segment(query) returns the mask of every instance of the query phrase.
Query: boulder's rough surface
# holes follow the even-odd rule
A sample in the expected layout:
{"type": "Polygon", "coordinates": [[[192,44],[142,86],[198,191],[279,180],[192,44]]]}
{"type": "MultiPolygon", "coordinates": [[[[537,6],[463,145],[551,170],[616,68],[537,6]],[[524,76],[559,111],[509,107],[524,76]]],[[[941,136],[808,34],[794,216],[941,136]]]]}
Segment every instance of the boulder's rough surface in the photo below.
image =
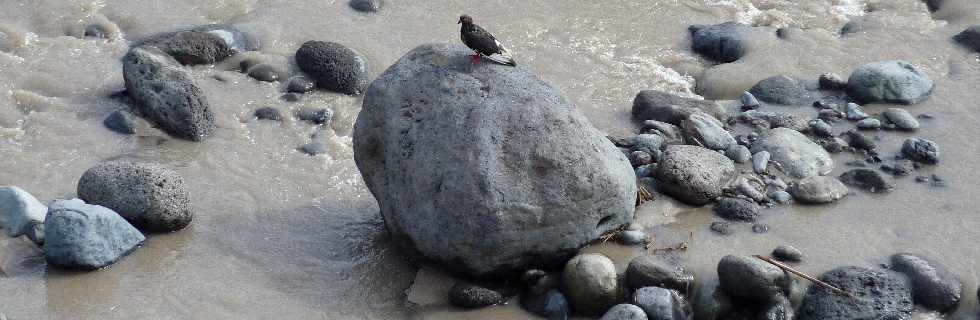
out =
{"type": "Polygon", "coordinates": [[[903,143],[902,150],[902,154],[907,158],[913,161],[928,164],[937,164],[939,161],[939,154],[940,154],[938,146],[935,142],[920,138],[910,138],[903,143]]]}
{"type": "Polygon", "coordinates": [[[750,93],[760,100],[766,102],[784,105],[790,105],[801,104],[811,97],[804,84],[800,80],[784,75],[779,75],[762,80],[750,89],[750,93]]]}
{"type": "Polygon", "coordinates": [[[820,175],[826,175],[834,169],[834,163],[827,151],[798,131],[785,128],[777,128],[771,130],[768,136],[753,144],[753,152],[768,151],[771,155],[771,160],[779,163],[784,173],[795,178],[803,178],[820,175]]]}
{"type": "Polygon", "coordinates": [[[953,311],[958,305],[962,297],[963,285],[955,274],[951,272],[943,265],[931,259],[917,255],[904,253],[891,256],[892,269],[908,276],[911,281],[914,302],[927,308],[941,312],[953,311]]]}
{"type": "Polygon", "coordinates": [[[464,308],[481,308],[497,304],[503,301],[504,297],[499,292],[480,286],[464,283],[458,283],[449,289],[448,296],[450,303],[456,306],[464,308]]]}
{"type": "Polygon", "coordinates": [[[30,194],[21,188],[14,186],[4,186],[0,188],[0,228],[4,228],[8,236],[15,237],[26,234],[31,233],[34,225],[43,223],[48,208],[42,204],[30,194]]]}
{"type": "Polygon", "coordinates": [[[783,295],[791,280],[782,270],[766,262],[754,257],[729,255],[722,258],[717,267],[717,271],[721,288],[730,296],[760,302],[772,302],[776,296],[783,295]]]}
{"type": "Polygon", "coordinates": [[[81,199],[55,201],[50,206],[45,221],[45,241],[43,247],[46,261],[52,265],[65,268],[89,270],[101,268],[113,263],[133,250],[145,240],[144,236],[116,213],[102,206],[85,204],[81,199]]]}
{"type": "Polygon", "coordinates": [[[788,190],[795,200],[802,203],[817,204],[823,204],[835,202],[847,196],[848,192],[848,188],[839,180],[833,177],[821,176],[815,176],[802,179],[789,188],[788,190]]]}
{"type": "Polygon", "coordinates": [[[167,232],[179,230],[185,227],[191,222],[193,215],[189,207],[189,194],[180,175],[174,171],[156,164],[124,161],[110,161],[101,163],[87,170],[78,182],[77,191],[79,198],[91,204],[99,205],[113,210],[135,226],[148,231],[167,232]]]}
{"type": "Polygon", "coordinates": [[[633,304],[618,304],[609,309],[599,320],[648,320],[648,317],[643,309],[633,304]]]}
{"type": "Polygon", "coordinates": [[[682,268],[671,265],[666,262],[659,260],[653,255],[643,255],[633,259],[629,264],[626,270],[625,275],[627,284],[632,288],[638,288],[654,286],[675,290],[683,293],[687,293],[691,290],[694,283],[694,277],[692,274],[685,272],[682,268]]]}
{"type": "Polygon", "coordinates": [[[980,25],[976,25],[968,28],[953,37],[957,42],[970,49],[976,52],[980,52],[980,25]]]}
{"type": "Polygon", "coordinates": [[[870,63],[860,66],[853,72],[848,81],[847,91],[849,95],[860,103],[885,102],[907,104],[913,104],[923,100],[932,92],[934,84],[932,80],[917,68],[908,62],[895,60],[870,63]]]}
{"type": "Polygon", "coordinates": [[[562,265],[581,247],[605,232],[632,221],[637,191],[635,174],[626,156],[551,86],[524,69],[490,64],[473,65],[467,60],[471,50],[461,45],[431,44],[414,49],[376,79],[367,91],[353,131],[354,157],[366,183],[379,203],[388,231],[410,256],[426,258],[456,273],[473,276],[515,274],[531,268],[562,265]]]}
{"type": "Polygon", "coordinates": [[[136,42],[133,47],[144,45],[153,46],[172,56],[175,60],[185,65],[212,64],[221,61],[230,56],[240,52],[258,50],[258,44],[256,40],[232,25],[205,25],[186,30],[182,30],[157,34],[136,42]]]}
{"type": "Polygon", "coordinates": [[[194,81],[190,73],[167,54],[154,47],[145,46],[131,49],[123,59],[123,74],[127,91],[135,103],[135,107],[142,116],[155,123],[165,131],[180,138],[196,141],[203,140],[212,134],[215,129],[214,115],[203,91],[194,81]]]}
{"type": "Polygon", "coordinates": [[[366,59],[356,52],[338,43],[319,41],[308,41],[299,48],[295,55],[297,66],[314,80],[318,86],[328,90],[351,95],[360,93],[368,83],[366,59]]]}
{"type": "Polygon", "coordinates": [[[676,291],[658,287],[645,287],[637,290],[633,296],[633,303],[643,309],[650,320],[689,320],[691,312],[690,307],[685,298],[676,291]]]}
{"type": "Polygon", "coordinates": [[[840,176],[840,181],[846,185],[874,193],[882,193],[887,192],[894,188],[894,185],[890,182],[877,170],[862,168],[848,170],[840,176]]]}
{"type": "Polygon", "coordinates": [[[725,22],[725,23],[714,25],[694,25],[688,28],[692,35],[692,47],[694,51],[710,59],[723,63],[734,62],[743,56],[747,50],[747,34],[749,27],[745,25],[733,22],[725,22]]]}
{"type": "Polygon", "coordinates": [[[622,291],[619,285],[615,266],[611,260],[603,255],[594,253],[576,256],[567,263],[562,275],[563,291],[567,296],[573,310],[579,313],[590,315],[600,314],[619,301],[622,291]]]}
{"type": "Polygon", "coordinates": [[[719,197],[723,188],[733,179],[735,171],[733,162],[720,153],[696,146],[677,145],[667,147],[657,169],[656,176],[659,182],[658,189],[686,203],[693,205],[704,205],[719,197]]]}
{"type": "Polygon", "coordinates": [[[667,123],[678,126],[691,115],[698,112],[704,112],[723,122],[727,120],[730,116],[724,108],[714,101],[696,99],[679,96],[674,94],[655,90],[643,90],[635,97],[631,111],[634,119],[640,121],[653,120],[667,123]]]}
{"type": "Polygon", "coordinates": [[[729,132],[725,129],[723,124],[712,116],[702,112],[691,114],[681,125],[688,142],[694,145],[699,145],[712,150],[726,150],[736,143],[734,139],[729,132]]]}
{"type": "Polygon", "coordinates": [[[878,271],[857,267],[841,267],[823,274],[819,279],[858,297],[854,298],[845,296],[820,286],[811,286],[808,291],[798,311],[798,320],[835,320],[870,319],[910,320],[913,307],[911,291],[905,278],[897,273],[878,271]]]}
{"type": "Polygon", "coordinates": [[[567,320],[570,314],[570,310],[568,302],[564,295],[558,289],[551,289],[540,293],[525,293],[521,298],[521,305],[524,309],[547,319],[562,320],[567,320]]]}
{"type": "Polygon", "coordinates": [[[735,198],[723,197],[718,199],[718,201],[714,209],[715,214],[727,220],[734,221],[754,222],[759,216],[760,207],[752,201],[740,198],[735,198]]]}

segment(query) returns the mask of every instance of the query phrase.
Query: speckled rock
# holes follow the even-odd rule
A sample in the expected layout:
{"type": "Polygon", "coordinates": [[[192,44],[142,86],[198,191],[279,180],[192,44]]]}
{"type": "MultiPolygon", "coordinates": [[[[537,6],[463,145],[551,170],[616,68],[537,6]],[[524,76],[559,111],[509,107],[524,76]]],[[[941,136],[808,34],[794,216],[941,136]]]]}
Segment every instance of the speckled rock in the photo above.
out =
{"type": "Polygon", "coordinates": [[[940,153],[937,145],[932,141],[920,138],[910,138],[903,143],[902,150],[902,154],[907,158],[914,161],[926,164],[937,164],[939,161],[939,155],[940,153]]]}
{"type": "Polygon", "coordinates": [[[798,320],[837,320],[870,319],[910,320],[913,308],[912,295],[907,280],[897,273],[885,271],[878,271],[857,267],[841,267],[823,274],[819,279],[859,297],[858,299],[842,295],[820,286],[811,286],[798,311],[798,320]]]}
{"type": "Polygon", "coordinates": [[[123,59],[123,75],[127,91],[135,107],[142,116],[155,123],[163,130],[177,137],[195,141],[201,141],[210,136],[216,128],[214,117],[204,91],[195,82],[191,74],[167,54],[154,47],[135,47],[123,59]]]}
{"type": "Polygon", "coordinates": [[[852,98],[861,103],[881,102],[913,104],[923,100],[931,94],[934,84],[932,80],[912,64],[904,61],[893,60],[870,63],[860,66],[853,72],[848,81],[848,93],[852,98]]]}
{"type": "Polygon", "coordinates": [[[734,177],[734,165],[732,161],[719,153],[703,148],[695,146],[667,146],[662,159],[657,168],[656,176],[659,182],[658,190],[691,205],[703,205],[712,201],[721,195],[721,189],[727,185],[734,177]]]}
{"type": "Polygon", "coordinates": [[[690,307],[685,299],[677,291],[656,287],[645,287],[637,290],[633,296],[633,303],[643,309],[650,320],[689,320],[691,317],[690,307]]]}
{"type": "Polygon", "coordinates": [[[917,255],[905,253],[891,256],[892,269],[908,276],[911,281],[914,302],[929,309],[944,312],[952,311],[958,306],[962,296],[963,285],[956,275],[951,272],[943,265],[931,259],[917,255]]]}
{"type": "Polygon", "coordinates": [[[760,208],[758,205],[751,201],[739,198],[729,198],[723,197],[718,199],[718,201],[714,208],[715,214],[727,220],[734,221],[739,221],[752,222],[758,219],[760,208]]]}
{"type": "Polygon", "coordinates": [[[769,151],[772,160],[781,164],[781,169],[788,175],[795,178],[804,178],[817,175],[824,175],[830,173],[834,167],[834,163],[827,151],[812,141],[800,132],[784,128],[777,128],[771,130],[768,136],[753,145],[753,152],[769,151]]]}
{"type": "Polygon", "coordinates": [[[295,57],[297,66],[314,80],[319,87],[332,91],[352,95],[361,93],[368,84],[367,73],[367,63],[365,58],[356,52],[338,43],[319,41],[307,41],[297,51],[295,57]]]}
{"type": "Polygon", "coordinates": [[[141,163],[118,160],[98,164],[85,172],[78,183],[77,193],[79,197],[89,203],[106,207],[114,211],[138,228],[156,232],[167,232],[179,230],[187,226],[194,216],[190,209],[189,193],[181,176],[174,171],[152,163],[141,163]]]}
{"type": "Polygon", "coordinates": [[[135,134],[136,118],[129,111],[117,110],[104,119],[103,125],[112,131],[124,134],[135,134]]]}
{"type": "Polygon", "coordinates": [[[449,301],[452,305],[468,309],[481,308],[501,303],[504,298],[499,292],[483,287],[471,284],[460,282],[451,287],[448,294],[449,301]]]}

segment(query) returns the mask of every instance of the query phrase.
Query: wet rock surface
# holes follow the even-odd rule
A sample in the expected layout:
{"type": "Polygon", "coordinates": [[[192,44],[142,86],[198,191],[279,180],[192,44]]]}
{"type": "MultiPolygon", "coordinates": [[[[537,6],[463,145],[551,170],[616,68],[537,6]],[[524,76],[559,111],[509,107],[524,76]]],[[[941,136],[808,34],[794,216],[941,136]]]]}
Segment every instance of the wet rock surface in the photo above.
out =
{"type": "Polygon", "coordinates": [[[699,112],[691,115],[681,123],[681,127],[689,143],[693,145],[698,145],[713,150],[725,150],[736,143],[734,139],[724,127],[722,123],[713,117],[703,112],[699,112]]]}
{"type": "Polygon", "coordinates": [[[102,206],[85,204],[81,199],[55,201],[51,203],[44,224],[45,233],[43,249],[46,261],[53,266],[72,269],[93,270],[112,264],[133,250],[146,239],[143,235],[116,213],[102,206]]]}
{"type": "Polygon", "coordinates": [[[748,26],[732,22],[721,23],[723,24],[711,25],[696,25],[689,27],[692,37],[692,47],[694,51],[710,59],[723,63],[727,63],[736,61],[744,55],[747,49],[747,43],[746,34],[749,28],[748,26]]]}
{"type": "Polygon", "coordinates": [[[772,103],[784,105],[794,105],[801,104],[812,97],[802,81],[785,75],[781,75],[768,78],[761,81],[751,88],[750,91],[755,97],[762,101],[772,103]]]}
{"type": "Polygon", "coordinates": [[[659,182],[658,186],[659,190],[686,203],[694,205],[704,205],[715,199],[721,195],[721,189],[733,179],[735,170],[733,162],[717,152],[695,146],[681,145],[677,146],[668,146],[665,151],[661,162],[657,168],[656,176],[659,182]]]}
{"type": "Polygon", "coordinates": [[[144,45],[156,47],[173,57],[178,62],[185,65],[212,64],[221,61],[230,56],[240,52],[256,50],[258,46],[258,42],[232,25],[207,25],[185,30],[157,34],[137,42],[134,47],[144,45]]]}
{"type": "Polygon", "coordinates": [[[312,78],[319,87],[332,91],[352,95],[361,93],[368,84],[366,59],[356,52],[338,43],[319,41],[308,41],[299,48],[295,55],[297,66],[312,78]]]}
{"type": "Polygon", "coordinates": [[[792,246],[787,245],[783,245],[774,249],[772,253],[773,258],[781,261],[788,262],[801,262],[803,259],[803,253],[798,249],[792,246]]]}
{"type": "Polygon", "coordinates": [[[844,173],[840,177],[840,181],[849,186],[874,193],[882,193],[890,191],[894,188],[894,185],[889,181],[878,171],[870,169],[859,168],[850,170],[844,173]]]}
{"type": "Polygon", "coordinates": [[[83,174],[78,183],[77,193],[80,198],[90,204],[99,205],[113,210],[135,226],[148,231],[161,232],[169,232],[179,230],[185,227],[191,222],[193,215],[190,209],[189,193],[181,176],[174,171],[156,164],[124,161],[119,160],[101,163],[89,169],[83,174]]]}
{"type": "Polygon", "coordinates": [[[920,138],[911,138],[904,141],[901,152],[904,156],[913,161],[928,164],[937,164],[939,161],[939,149],[936,143],[932,142],[932,141],[920,138]]]}
{"type": "Polygon", "coordinates": [[[633,259],[627,267],[625,274],[627,284],[632,288],[636,288],[649,287],[653,286],[675,290],[682,293],[690,292],[694,283],[694,276],[686,272],[680,267],[672,265],[665,261],[659,259],[653,255],[642,255],[633,259]]]}
{"type": "Polygon", "coordinates": [[[839,180],[833,177],[821,176],[812,176],[814,177],[805,178],[796,183],[788,190],[795,200],[802,203],[815,204],[823,204],[835,202],[847,196],[848,192],[848,188],[839,180]]]}
{"type": "Polygon", "coordinates": [[[756,204],[754,202],[739,198],[729,198],[723,197],[718,199],[718,201],[714,208],[715,214],[727,220],[734,221],[754,222],[759,216],[760,207],[756,204]]]}
{"type": "Polygon", "coordinates": [[[789,285],[790,277],[780,269],[766,262],[754,257],[729,255],[722,258],[718,264],[717,270],[719,278],[720,288],[733,297],[762,302],[774,301],[775,297],[785,294],[784,289],[789,285]]]}
{"type": "Polygon", "coordinates": [[[784,128],[777,128],[770,131],[769,135],[753,145],[753,152],[766,151],[770,153],[773,161],[779,162],[784,173],[795,178],[803,178],[830,173],[834,167],[834,163],[827,151],[799,132],[784,128]]]}
{"type": "Polygon", "coordinates": [[[944,312],[952,311],[958,306],[962,296],[963,285],[955,274],[951,273],[945,266],[931,259],[918,255],[904,253],[891,256],[892,269],[897,272],[905,274],[911,281],[914,302],[929,309],[944,312]]]}
{"type": "Polygon", "coordinates": [[[803,320],[883,319],[897,319],[910,320],[913,307],[911,290],[906,280],[899,274],[892,272],[872,270],[858,267],[841,267],[823,274],[819,279],[852,294],[858,298],[853,298],[842,295],[820,286],[811,286],[806,295],[798,312],[798,319],[803,320]]]}
{"type": "Polygon", "coordinates": [[[894,60],[870,63],[860,66],[853,72],[848,81],[848,94],[854,99],[861,103],[884,102],[906,104],[913,104],[923,100],[931,94],[934,85],[931,79],[910,63],[903,61],[894,60]]]}
{"type": "Polygon", "coordinates": [[[123,59],[123,74],[127,91],[140,115],[155,123],[165,131],[177,137],[194,141],[202,141],[211,135],[216,127],[213,113],[203,90],[197,85],[188,71],[182,67],[170,56],[154,47],[135,47],[123,59]]]}
{"type": "Polygon", "coordinates": [[[976,52],[980,52],[980,25],[976,25],[967,28],[962,32],[954,36],[954,40],[966,47],[976,52]]]}
{"type": "Polygon", "coordinates": [[[619,285],[615,266],[611,260],[602,254],[583,254],[575,257],[566,264],[562,276],[563,290],[575,312],[588,315],[598,315],[620,300],[622,296],[622,291],[619,285]]]}
{"type": "Polygon", "coordinates": [[[3,228],[8,236],[15,237],[33,232],[33,226],[43,224],[48,208],[39,202],[36,198],[26,191],[16,186],[2,186],[0,189],[0,228],[3,228]]]}
{"type": "Polygon", "coordinates": [[[678,126],[691,115],[698,112],[704,112],[723,122],[728,119],[728,112],[721,106],[713,101],[704,100],[679,96],[675,94],[656,90],[643,90],[637,94],[633,101],[632,112],[633,118],[640,121],[651,120],[667,123],[678,126]]]}

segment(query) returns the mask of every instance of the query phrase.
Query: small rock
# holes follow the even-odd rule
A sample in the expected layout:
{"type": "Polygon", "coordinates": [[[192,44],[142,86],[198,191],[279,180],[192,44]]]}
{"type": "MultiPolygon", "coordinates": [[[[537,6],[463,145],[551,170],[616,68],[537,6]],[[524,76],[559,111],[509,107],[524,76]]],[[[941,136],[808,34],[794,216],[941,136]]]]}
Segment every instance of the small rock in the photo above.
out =
{"type": "Polygon", "coordinates": [[[935,174],[934,173],[931,177],[932,183],[931,185],[935,187],[945,187],[946,185],[945,179],[944,179],[939,176],[935,174]]]}
{"type": "Polygon", "coordinates": [[[765,113],[765,118],[770,124],[770,128],[785,128],[800,132],[807,132],[809,129],[808,119],[798,115],[778,113],[765,113]]]}
{"type": "Polygon", "coordinates": [[[853,169],[844,173],[840,176],[840,180],[846,185],[871,192],[876,193],[881,193],[888,192],[895,187],[889,182],[877,171],[870,169],[853,169]]]}
{"type": "Polygon", "coordinates": [[[550,320],[567,320],[570,313],[568,301],[562,293],[556,289],[551,289],[542,294],[523,294],[521,300],[521,306],[526,310],[550,320]]]}
{"type": "Polygon", "coordinates": [[[662,159],[657,168],[656,175],[659,190],[683,202],[693,205],[703,205],[712,201],[721,195],[722,188],[734,178],[735,169],[732,161],[720,154],[697,146],[676,145],[667,147],[662,159]]]}
{"type": "Polygon", "coordinates": [[[962,32],[954,36],[954,40],[966,47],[976,52],[980,52],[980,25],[976,25],[967,28],[962,32]]]}
{"type": "Polygon", "coordinates": [[[792,197],[788,192],[784,191],[777,191],[769,193],[769,196],[773,201],[779,204],[787,204],[791,202],[792,201],[792,197]]]}
{"type": "Polygon", "coordinates": [[[835,123],[841,120],[845,116],[840,112],[833,109],[821,109],[818,113],[818,119],[830,123],[835,123]]]}
{"type": "Polygon", "coordinates": [[[652,155],[656,151],[663,150],[666,145],[663,137],[659,135],[655,134],[640,134],[633,138],[633,142],[632,146],[631,151],[640,151],[645,152],[652,155]]]}
{"type": "Polygon", "coordinates": [[[729,255],[722,258],[718,264],[717,273],[719,278],[720,288],[733,297],[745,299],[752,301],[765,302],[774,301],[776,296],[784,295],[784,290],[792,280],[780,269],[755,257],[729,255]]]}
{"type": "Polygon", "coordinates": [[[860,103],[868,103],[881,101],[890,103],[913,104],[925,99],[933,91],[934,82],[909,62],[894,60],[870,63],[860,66],[853,72],[848,81],[848,95],[860,103]]]}
{"type": "Polygon", "coordinates": [[[736,143],[734,139],[724,127],[722,123],[713,117],[703,112],[699,112],[691,115],[681,123],[681,127],[685,135],[686,139],[690,144],[697,145],[713,150],[725,150],[736,143]]]}
{"type": "Polygon", "coordinates": [[[747,92],[743,92],[740,98],[741,106],[742,110],[751,110],[758,109],[761,105],[755,96],[751,93],[746,91],[747,92]]]}
{"type": "Polygon", "coordinates": [[[692,47],[694,51],[710,59],[723,63],[728,63],[736,61],[744,55],[746,51],[747,42],[746,35],[749,30],[748,26],[733,22],[727,22],[720,24],[707,26],[705,25],[694,25],[689,27],[689,30],[692,34],[692,47]]]}
{"type": "Polygon", "coordinates": [[[33,196],[21,188],[14,186],[4,186],[0,188],[0,228],[5,229],[8,236],[13,237],[31,233],[35,224],[43,224],[48,208],[42,204],[33,196]]]}
{"type": "Polygon", "coordinates": [[[620,233],[620,240],[622,244],[629,246],[642,244],[646,243],[647,239],[646,233],[642,231],[634,230],[628,230],[620,233]]]}
{"type": "Polygon", "coordinates": [[[890,167],[889,172],[896,176],[907,176],[912,174],[916,169],[913,161],[905,159],[901,159],[895,161],[890,167]]]}
{"type": "Polygon", "coordinates": [[[899,273],[876,271],[858,267],[842,267],[830,271],[820,276],[821,280],[861,298],[859,299],[845,296],[820,286],[810,286],[808,291],[798,311],[798,320],[838,320],[861,319],[911,319],[913,305],[911,292],[906,281],[899,273]]]}
{"type": "Polygon", "coordinates": [[[113,131],[124,134],[134,134],[135,132],[136,121],[135,116],[128,112],[120,110],[117,110],[111,114],[103,121],[103,125],[113,131]]]}
{"type": "Polygon", "coordinates": [[[713,101],[684,97],[672,93],[654,90],[643,90],[637,94],[633,102],[631,113],[635,120],[640,121],[653,120],[678,126],[691,115],[697,112],[704,112],[714,117],[723,123],[727,121],[729,117],[728,110],[717,103],[713,101]]]}
{"type": "Polygon", "coordinates": [[[892,269],[908,276],[911,281],[914,302],[929,309],[944,313],[953,310],[958,306],[962,296],[963,286],[959,279],[943,265],[931,259],[912,254],[896,254],[891,257],[892,269]]]}
{"type": "Polygon", "coordinates": [[[576,256],[566,263],[562,277],[564,290],[573,309],[577,312],[588,315],[595,315],[600,314],[620,300],[621,292],[617,278],[617,271],[612,261],[604,255],[594,253],[576,256]]]}
{"type": "Polygon", "coordinates": [[[653,157],[648,152],[642,151],[634,151],[629,154],[630,163],[635,167],[649,164],[653,162],[653,157]]]}
{"type": "Polygon", "coordinates": [[[833,127],[824,121],[819,119],[809,121],[810,128],[812,133],[818,136],[825,137],[829,137],[833,136],[833,127]]]}
{"type": "Polygon", "coordinates": [[[856,127],[861,130],[879,130],[882,126],[880,120],[873,118],[867,118],[862,120],[861,120],[856,123],[856,127]]]}
{"type": "Polygon", "coordinates": [[[295,56],[296,62],[300,69],[312,77],[319,87],[329,90],[350,95],[359,94],[367,85],[367,71],[366,60],[356,52],[340,44],[320,41],[308,41],[298,49],[295,56]]]}
{"type": "Polygon", "coordinates": [[[59,200],[51,203],[44,223],[45,237],[43,248],[45,259],[50,265],[71,269],[94,270],[113,263],[133,250],[144,241],[145,237],[118,214],[107,208],[101,206],[85,204],[81,199],[59,200]]]}
{"type": "Polygon", "coordinates": [[[769,190],[784,190],[788,189],[788,185],[781,179],[777,177],[769,179],[766,179],[766,184],[769,190]]]}
{"type": "Polygon", "coordinates": [[[313,156],[326,153],[328,150],[328,146],[323,142],[319,141],[315,141],[302,145],[299,149],[300,151],[306,154],[313,156]]]}
{"type": "Polygon", "coordinates": [[[800,104],[811,97],[810,93],[806,90],[805,86],[800,80],[784,75],[779,75],[762,80],[750,89],[750,92],[761,101],[784,105],[793,105],[800,104]]]}
{"type": "Polygon", "coordinates": [[[819,204],[831,203],[846,197],[848,193],[847,187],[839,180],[833,177],[821,176],[812,176],[801,180],[794,185],[788,190],[795,200],[802,203],[819,204]]]}
{"type": "Polygon", "coordinates": [[[84,37],[100,38],[104,39],[107,38],[107,33],[103,27],[97,24],[93,24],[87,26],[84,31],[84,37]]]}
{"type": "Polygon", "coordinates": [[[499,304],[505,299],[499,292],[479,286],[460,282],[455,284],[449,291],[448,295],[450,303],[455,306],[470,309],[481,308],[499,304]]]}
{"type": "Polygon", "coordinates": [[[629,264],[625,272],[626,281],[630,288],[638,288],[655,286],[680,291],[678,292],[687,293],[693,289],[694,279],[693,274],[684,271],[683,268],[672,266],[653,255],[642,255],[633,259],[629,264]]]}
{"type": "Polygon", "coordinates": [[[286,90],[291,93],[305,93],[312,92],[315,88],[315,83],[302,76],[294,77],[289,79],[286,90]]]}
{"type": "Polygon", "coordinates": [[[282,121],[282,117],[281,113],[277,109],[270,107],[262,107],[254,111],[254,115],[257,119],[261,120],[265,120],[282,121]]]}
{"type": "Polygon", "coordinates": [[[761,224],[757,223],[752,226],[752,231],[755,233],[759,234],[768,232],[770,227],[766,224],[761,224]]]}
{"type": "Polygon", "coordinates": [[[314,124],[321,125],[330,123],[333,117],[333,110],[326,108],[319,108],[321,109],[309,110],[303,110],[297,114],[297,118],[304,121],[310,122],[314,124]]]}
{"type": "Polygon", "coordinates": [[[728,222],[713,222],[710,226],[710,230],[722,235],[730,235],[734,233],[734,230],[732,224],[728,222]]]}
{"type": "Polygon", "coordinates": [[[848,103],[845,110],[846,116],[848,120],[856,121],[863,120],[870,116],[864,112],[860,106],[854,103],[848,103]]]}
{"type": "Polygon", "coordinates": [[[382,5],[382,0],[351,0],[349,3],[350,7],[358,11],[371,13],[379,11],[382,5]]]}
{"type": "Polygon", "coordinates": [[[177,172],[155,164],[117,160],[98,164],[87,170],[81,177],[78,183],[77,194],[83,200],[91,204],[103,206],[114,211],[138,228],[155,232],[170,232],[182,229],[188,225],[194,217],[190,209],[190,196],[182,178],[177,172]]]}
{"type": "Polygon", "coordinates": [[[746,146],[737,144],[733,144],[726,150],[725,155],[736,163],[747,163],[751,161],[752,155],[750,151],[746,146]]]}
{"type": "Polygon", "coordinates": [[[750,201],[738,198],[719,198],[717,203],[714,208],[715,214],[727,220],[734,221],[738,221],[753,222],[758,218],[760,209],[758,205],[750,201]]]}
{"type": "Polygon", "coordinates": [[[648,320],[648,317],[643,309],[633,304],[618,304],[609,309],[599,320],[648,320]]]}
{"type": "Polygon", "coordinates": [[[938,146],[933,142],[929,140],[918,138],[910,138],[903,143],[902,152],[903,155],[910,160],[926,164],[937,164],[939,161],[939,153],[938,146]]]}
{"type": "Polygon", "coordinates": [[[677,291],[656,287],[644,287],[639,289],[634,293],[633,302],[642,309],[646,313],[650,320],[685,320],[691,318],[690,311],[690,307],[687,302],[677,291]]]}
{"type": "Polygon", "coordinates": [[[281,96],[280,99],[281,99],[288,102],[296,102],[301,100],[302,99],[302,95],[297,93],[295,93],[289,92],[291,93],[286,93],[281,96]]]}
{"type": "Polygon", "coordinates": [[[847,82],[839,75],[834,73],[825,73],[820,75],[818,82],[821,90],[842,90],[846,89],[847,82]]]}
{"type": "Polygon", "coordinates": [[[926,176],[917,176],[916,175],[915,180],[917,183],[922,183],[929,182],[930,180],[930,178],[926,176]]]}
{"type": "Polygon", "coordinates": [[[884,118],[890,123],[895,125],[896,128],[900,130],[911,131],[917,130],[920,126],[919,122],[906,110],[901,108],[888,108],[883,114],[884,118]]]}
{"type": "Polygon", "coordinates": [[[753,155],[751,160],[753,165],[754,172],[760,174],[764,174],[768,172],[768,165],[771,155],[768,151],[761,151],[754,154],[753,155]]]}
{"type": "Polygon", "coordinates": [[[936,118],[934,116],[930,114],[922,113],[915,117],[919,119],[924,119],[929,120],[927,119],[932,119],[936,118]]]}
{"type": "Polygon", "coordinates": [[[781,245],[775,249],[772,253],[773,258],[780,261],[797,263],[802,261],[803,257],[803,253],[798,249],[792,246],[786,245],[781,245]]]}
{"type": "Polygon", "coordinates": [[[841,28],[840,33],[842,35],[846,35],[861,32],[865,30],[866,24],[865,20],[861,17],[852,17],[850,21],[849,21],[841,28]]]}
{"type": "Polygon", "coordinates": [[[877,147],[876,143],[871,139],[864,135],[856,131],[850,131],[845,134],[848,138],[848,145],[853,148],[859,150],[864,150],[870,153],[874,153],[876,151],[877,147]]]}
{"type": "Polygon", "coordinates": [[[272,65],[266,64],[258,64],[248,69],[248,76],[259,81],[268,82],[274,82],[279,80],[280,76],[277,70],[272,65]]]}

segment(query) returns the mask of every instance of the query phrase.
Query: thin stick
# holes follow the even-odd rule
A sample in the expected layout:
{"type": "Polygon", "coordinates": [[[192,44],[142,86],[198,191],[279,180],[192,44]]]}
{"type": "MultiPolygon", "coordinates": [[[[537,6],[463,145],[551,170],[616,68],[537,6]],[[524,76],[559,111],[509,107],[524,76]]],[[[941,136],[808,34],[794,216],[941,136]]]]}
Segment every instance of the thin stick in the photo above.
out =
{"type": "Polygon", "coordinates": [[[840,294],[847,296],[851,298],[856,298],[855,296],[848,292],[838,288],[825,282],[819,280],[802,272],[796,270],[784,264],[778,262],[766,257],[759,255],[754,256],[758,258],[780,268],[810,281],[813,283],[829,289],[840,294]]]}
{"type": "Polygon", "coordinates": [[[645,202],[654,200],[653,194],[643,185],[637,180],[638,191],[637,189],[637,197],[636,206],[638,206],[645,202]]]}

